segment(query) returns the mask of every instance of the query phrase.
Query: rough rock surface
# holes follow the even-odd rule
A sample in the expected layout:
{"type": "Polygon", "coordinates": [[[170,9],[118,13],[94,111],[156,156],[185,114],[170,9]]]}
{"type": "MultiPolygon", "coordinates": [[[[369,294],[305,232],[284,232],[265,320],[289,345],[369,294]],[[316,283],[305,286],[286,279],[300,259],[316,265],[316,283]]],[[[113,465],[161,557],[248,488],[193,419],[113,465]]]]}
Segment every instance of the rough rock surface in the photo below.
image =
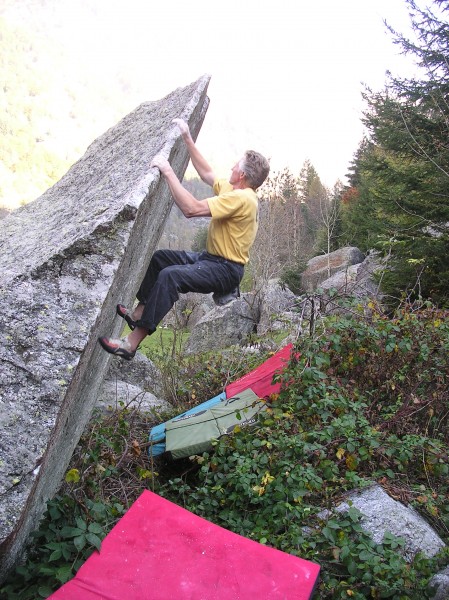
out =
{"type": "Polygon", "coordinates": [[[304,291],[309,292],[315,291],[320,284],[337,272],[343,270],[347,267],[361,263],[365,258],[363,254],[358,248],[352,247],[344,247],[332,253],[312,258],[308,261],[306,270],[301,274],[301,281],[304,291]]]}
{"type": "Polygon", "coordinates": [[[257,328],[258,335],[263,335],[270,331],[274,331],[282,329],[294,329],[299,322],[300,315],[294,310],[297,302],[297,298],[293,292],[286,287],[281,285],[279,279],[271,279],[267,283],[260,291],[259,296],[260,316],[257,328]]]}
{"type": "Polygon", "coordinates": [[[411,561],[418,552],[422,552],[428,557],[432,557],[445,546],[443,541],[423,518],[414,510],[393,499],[378,485],[374,486],[351,493],[347,498],[345,502],[336,507],[337,512],[346,512],[350,505],[356,508],[362,513],[361,526],[368,532],[376,543],[381,543],[386,532],[404,539],[405,543],[402,552],[406,560],[411,561]]]}
{"type": "Polygon", "coordinates": [[[162,379],[162,375],[160,371],[153,362],[138,351],[132,361],[112,360],[109,367],[106,377],[106,381],[122,381],[139,387],[157,396],[161,396],[163,392],[163,388],[161,383],[162,379]]]}
{"type": "Polygon", "coordinates": [[[99,396],[96,405],[101,411],[106,413],[110,411],[124,407],[131,409],[136,409],[143,412],[147,412],[158,408],[167,409],[170,407],[168,403],[158,398],[150,392],[144,390],[138,386],[119,380],[115,381],[109,380],[104,382],[99,396]]]}
{"type": "Polygon", "coordinates": [[[449,567],[447,567],[432,577],[429,583],[429,586],[434,589],[435,593],[433,600],[449,600],[449,567]]]}
{"type": "Polygon", "coordinates": [[[185,294],[181,294],[179,299],[171,310],[164,319],[164,324],[180,328],[185,328],[191,331],[200,320],[216,307],[211,294],[201,294],[193,292],[185,294]]]}
{"type": "Polygon", "coordinates": [[[205,315],[195,326],[186,345],[186,352],[195,353],[225,348],[237,344],[241,345],[254,330],[259,319],[259,309],[252,294],[242,294],[241,298],[233,301],[229,304],[222,307],[216,307],[205,315]]]}
{"type": "Polygon", "coordinates": [[[29,534],[36,527],[47,501],[57,490],[73,451],[92,412],[111,358],[96,342],[99,335],[117,335],[124,323],[114,314],[117,302],[131,303],[158,241],[172,203],[168,188],[158,170],[148,168],[152,158],[161,151],[169,160],[181,179],[188,164],[188,153],[172,121],[177,116],[187,120],[196,139],[208,108],[207,88],[210,78],[206,76],[188,86],[176,90],[162,100],[144,103],[95,141],[61,180],[38,199],[3,219],[0,234],[0,294],[2,309],[0,316],[0,572],[2,578],[21,554],[29,534]]]}
{"type": "Polygon", "coordinates": [[[335,289],[339,295],[350,296],[356,298],[369,298],[381,301],[381,294],[379,290],[379,285],[375,282],[374,274],[383,268],[381,262],[374,252],[370,254],[360,263],[348,266],[337,272],[329,278],[319,284],[319,288],[323,290],[335,289]]]}

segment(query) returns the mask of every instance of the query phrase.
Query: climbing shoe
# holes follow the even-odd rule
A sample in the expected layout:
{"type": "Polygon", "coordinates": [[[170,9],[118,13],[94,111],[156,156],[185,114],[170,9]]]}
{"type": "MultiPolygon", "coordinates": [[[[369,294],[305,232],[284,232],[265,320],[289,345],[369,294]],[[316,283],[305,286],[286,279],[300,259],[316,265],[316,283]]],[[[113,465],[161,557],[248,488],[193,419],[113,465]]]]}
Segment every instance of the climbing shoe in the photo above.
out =
{"type": "Polygon", "coordinates": [[[126,338],[120,339],[112,339],[105,337],[99,337],[98,340],[103,349],[109,353],[124,359],[126,360],[130,360],[134,358],[136,351],[129,350],[129,343],[126,338]]]}
{"type": "Polygon", "coordinates": [[[120,304],[119,303],[116,307],[116,312],[119,316],[125,320],[131,330],[134,330],[136,326],[136,322],[132,319],[130,315],[132,313],[126,307],[120,304]]]}

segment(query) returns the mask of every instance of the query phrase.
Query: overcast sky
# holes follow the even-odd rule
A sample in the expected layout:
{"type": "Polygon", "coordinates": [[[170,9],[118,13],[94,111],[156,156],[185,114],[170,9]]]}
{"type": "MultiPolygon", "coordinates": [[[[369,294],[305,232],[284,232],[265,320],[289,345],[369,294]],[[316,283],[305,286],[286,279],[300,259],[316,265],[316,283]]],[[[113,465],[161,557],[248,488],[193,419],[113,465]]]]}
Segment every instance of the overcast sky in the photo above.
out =
{"type": "MultiPolygon", "coordinates": [[[[361,94],[364,83],[376,90],[384,87],[386,70],[405,75],[408,67],[383,24],[384,19],[401,32],[409,31],[409,21],[405,0],[228,0],[224,2],[167,0],[91,0],[88,11],[72,0],[53,0],[56,27],[48,22],[49,35],[60,36],[77,60],[111,75],[111,87],[117,65],[123,66],[139,92],[139,102],[157,100],[178,87],[186,85],[207,73],[211,75],[209,94],[211,103],[197,143],[217,170],[227,172],[244,150],[252,148],[269,156],[274,170],[288,167],[297,175],[306,158],[311,161],[325,185],[331,186],[339,179],[346,183],[345,174],[364,132],[360,119],[363,106],[361,94]]],[[[35,19],[44,18],[38,3],[34,3],[35,19]]]]}

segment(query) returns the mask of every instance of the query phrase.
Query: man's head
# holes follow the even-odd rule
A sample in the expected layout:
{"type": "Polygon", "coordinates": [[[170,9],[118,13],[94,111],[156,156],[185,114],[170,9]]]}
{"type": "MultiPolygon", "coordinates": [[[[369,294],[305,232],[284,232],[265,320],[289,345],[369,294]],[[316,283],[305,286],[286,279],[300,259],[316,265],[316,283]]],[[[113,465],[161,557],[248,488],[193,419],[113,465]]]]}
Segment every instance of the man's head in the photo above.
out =
{"type": "Polygon", "coordinates": [[[269,173],[270,167],[268,160],[264,156],[257,152],[252,150],[249,150],[245,152],[244,156],[240,162],[240,166],[245,176],[248,186],[255,190],[263,184],[269,173]]]}
{"type": "Polygon", "coordinates": [[[270,168],[268,160],[259,153],[252,150],[247,150],[243,157],[233,168],[231,174],[230,183],[236,188],[249,187],[255,190],[264,182],[268,175],[270,168]]]}

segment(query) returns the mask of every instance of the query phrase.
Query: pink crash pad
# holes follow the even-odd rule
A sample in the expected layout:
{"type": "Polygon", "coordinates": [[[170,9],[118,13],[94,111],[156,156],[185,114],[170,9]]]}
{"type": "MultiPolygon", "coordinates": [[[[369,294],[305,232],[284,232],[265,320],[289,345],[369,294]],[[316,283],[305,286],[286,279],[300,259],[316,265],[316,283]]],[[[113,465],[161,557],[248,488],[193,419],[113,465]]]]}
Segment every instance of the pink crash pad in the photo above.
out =
{"type": "Polygon", "coordinates": [[[279,393],[280,389],[280,383],[272,384],[273,377],[276,372],[280,372],[284,369],[290,358],[293,345],[289,344],[276,353],[254,370],[232,383],[226,387],[226,397],[230,398],[249,388],[260,398],[274,394],[279,393]]]}
{"type": "Polygon", "coordinates": [[[310,598],[319,573],[319,565],[265,546],[224,529],[148,491],[144,492],[102,542],[100,553],[95,552],[79,570],[75,577],[50,596],[51,600],[274,600],[305,600],[310,598]]]}

